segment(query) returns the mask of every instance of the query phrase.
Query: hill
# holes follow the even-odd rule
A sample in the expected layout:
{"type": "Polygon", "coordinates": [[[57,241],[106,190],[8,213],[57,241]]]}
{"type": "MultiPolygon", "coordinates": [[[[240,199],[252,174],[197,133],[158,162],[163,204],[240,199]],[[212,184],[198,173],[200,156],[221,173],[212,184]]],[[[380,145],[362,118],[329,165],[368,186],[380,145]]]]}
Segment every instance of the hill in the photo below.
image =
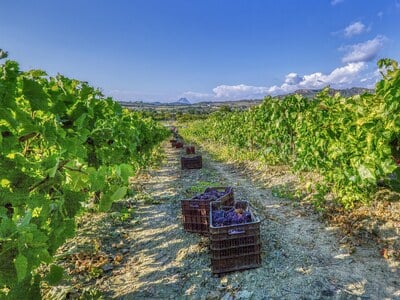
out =
{"type": "MultiPolygon", "coordinates": [[[[187,98],[181,98],[174,102],[167,103],[138,101],[132,102],[120,102],[121,105],[128,108],[138,110],[143,110],[152,112],[156,111],[160,112],[185,113],[206,114],[224,107],[233,109],[244,110],[252,106],[260,104],[264,99],[248,99],[228,101],[204,101],[195,103],[191,103],[187,98]]],[[[374,93],[373,89],[353,87],[348,89],[330,89],[330,94],[333,95],[338,92],[345,97],[366,93],[374,93]]],[[[283,95],[275,96],[278,98],[283,98],[289,95],[299,94],[310,99],[316,96],[323,89],[300,89],[292,93],[283,95]]]]}
{"type": "MultiPolygon", "coordinates": [[[[339,92],[343,97],[348,97],[365,93],[374,93],[374,90],[365,88],[351,87],[353,88],[343,89],[335,89],[331,88],[329,94],[333,95],[339,92]]],[[[301,89],[289,94],[288,94],[277,96],[280,98],[282,98],[288,95],[297,94],[299,94],[303,96],[308,98],[312,98],[316,96],[318,93],[322,91],[322,89],[301,89]]]]}

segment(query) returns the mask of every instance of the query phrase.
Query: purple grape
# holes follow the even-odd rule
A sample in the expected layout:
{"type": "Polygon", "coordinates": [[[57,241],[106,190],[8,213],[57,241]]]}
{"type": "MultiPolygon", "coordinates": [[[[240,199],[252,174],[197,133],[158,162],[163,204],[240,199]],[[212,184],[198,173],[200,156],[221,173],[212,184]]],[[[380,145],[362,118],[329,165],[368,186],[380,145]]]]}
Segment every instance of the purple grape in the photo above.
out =
{"type": "Polygon", "coordinates": [[[246,211],[244,214],[245,223],[246,222],[250,222],[252,221],[252,217],[250,212],[246,211]]]}
{"type": "Polygon", "coordinates": [[[213,225],[218,227],[222,226],[235,225],[251,222],[252,222],[252,217],[250,212],[248,211],[244,211],[240,210],[236,210],[234,209],[236,208],[232,207],[230,209],[226,210],[214,210],[212,213],[212,220],[211,220],[213,225]]]}

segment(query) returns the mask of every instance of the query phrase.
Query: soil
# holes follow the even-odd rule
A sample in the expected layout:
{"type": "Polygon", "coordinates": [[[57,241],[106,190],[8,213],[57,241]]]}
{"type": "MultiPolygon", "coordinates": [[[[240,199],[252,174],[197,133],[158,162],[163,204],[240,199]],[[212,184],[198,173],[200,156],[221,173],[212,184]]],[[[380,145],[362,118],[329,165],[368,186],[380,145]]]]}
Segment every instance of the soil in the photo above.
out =
{"type": "Polygon", "coordinates": [[[44,298],[71,299],[85,296],[94,298],[101,295],[106,299],[291,299],[400,299],[400,263],[393,258],[383,255],[379,244],[371,239],[371,243],[349,244],[338,226],[330,226],[321,221],[321,216],[305,206],[297,205],[293,201],[275,197],[271,189],[248,173],[235,166],[213,160],[207,153],[203,152],[203,168],[199,170],[181,170],[179,158],[183,151],[171,147],[169,143],[164,143],[165,159],[161,166],[139,176],[132,183],[140,196],[115,203],[112,212],[105,214],[86,214],[80,218],[76,237],[68,241],[59,251],[58,262],[67,270],[69,277],[56,287],[44,287],[44,298]],[[234,187],[235,199],[250,200],[261,219],[262,264],[259,268],[217,276],[212,274],[210,264],[209,242],[207,237],[183,231],[180,200],[192,196],[191,189],[200,182],[210,182],[234,187]]]}

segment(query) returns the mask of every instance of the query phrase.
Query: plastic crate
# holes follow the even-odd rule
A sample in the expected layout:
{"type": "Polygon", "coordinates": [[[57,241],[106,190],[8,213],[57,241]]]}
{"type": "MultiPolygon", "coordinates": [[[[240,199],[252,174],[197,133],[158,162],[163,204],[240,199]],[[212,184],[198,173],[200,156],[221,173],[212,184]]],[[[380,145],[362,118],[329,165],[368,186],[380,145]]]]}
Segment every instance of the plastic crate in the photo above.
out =
{"type": "Polygon", "coordinates": [[[182,156],[181,159],[181,169],[201,169],[202,167],[202,157],[201,155],[197,155],[197,156],[190,157],[186,157],[182,156]]]}
{"type": "Polygon", "coordinates": [[[257,244],[253,244],[245,246],[222,249],[218,251],[212,251],[211,256],[212,254],[212,259],[216,260],[223,259],[227,259],[231,258],[240,257],[251,255],[256,255],[260,253],[261,253],[261,244],[259,243],[257,244]]]}
{"type": "Polygon", "coordinates": [[[183,142],[176,142],[175,145],[176,148],[183,148],[183,142]]]}
{"type": "MultiPolygon", "coordinates": [[[[208,234],[209,230],[209,218],[210,202],[215,201],[216,200],[207,200],[193,199],[186,200],[181,200],[182,216],[182,220],[184,229],[189,232],[194,232],[204,234],[208,234]]],[[[227,205],[233,205],[234,200],[234,196],[232,187],[214,187],[205,189],[205,192],[207,192],[211,189],[216,189],[219,191],[226,191],[227,194],[217,199],[227,205]]]]}
{"type": "MultiPolygon", "coordinates": [[[[227,193],[223,196],[217,199],[217,201],[220,201],[223,206],[230,206],[234,205],[234,195],[233,188],[231,187],[209,187],[205,189],[204,193],[206,193],[212,190],[215,190],[221,192],[225,192],[227,193]]],[[[208,210],[209,212],[209,208],[208,206],[208,210]]]]}
{"type": "Polygon", "coordinates": [[[209,208],[211,200],[193,200],[181,200],[182,214],[183,219],[182,220],[184,229],[189,232],[193,232],[198,233],[207,234],[209,230],[209,208]]]}
{"type": "Polygon", "coordinates": [[[245,270],[256,268],[261,265],[261,253],[256,253],[254,254],[249,254],[233,257],[228,257],[220,259],[215,259],[211,258],[212,273],[216,274],[220,274],[232,272],[236,271],[245,270]]]}
{"type": "Polygon", "coordinates": [[[195,147],[193,146],[187,146],[185,150],[186,150],[186,154],[189,154],[187,155],[191,154],[195,154],[195,147]]]}
{"type": "Polygon", "coordinates": [[[175,139],[171,139],[170,142],[173,149],[176,145],[177,141],[176,139],[175,139]]]}
{"type": "Polygon", "coordinates": [[[200,203],[198,200],[181,200],[182,212],[182,219],[184,230],[191,232],[200,233],[204,234],[208,233],[209,222],[208,209],[206,209],[207,204],[209,206],[210,201],[207,200],[200,203]]]}
{"type": "Polygon", "coordinates": [[[218,274],[254,268],[261,266],[261,251],[260,228],[260,221],[258,217],[251,212],[247,201],[236,201],[235,208],[242,208],[250,212],[252,216],[252,222],[247,223],[223,226],[219,227],[213,226],[212,221],[212,211],[222,209],[229,209],[233,206],[226,206],[218,201],[210,203],[210,226],[209,230],[210,240],[211,262],[211,266],[213,274],[218,274]]]}

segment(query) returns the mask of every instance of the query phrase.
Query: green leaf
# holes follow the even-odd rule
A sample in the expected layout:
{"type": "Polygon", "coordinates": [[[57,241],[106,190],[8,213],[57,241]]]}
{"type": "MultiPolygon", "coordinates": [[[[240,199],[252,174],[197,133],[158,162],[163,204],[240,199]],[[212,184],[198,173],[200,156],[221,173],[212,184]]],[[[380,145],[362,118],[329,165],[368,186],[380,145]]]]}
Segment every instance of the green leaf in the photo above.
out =
{"type": "Polygon", "coordinates": [[[117,174],[121,177],[125,184],[128,184],[129,177],[133,175],[133,167],[130,165],[126,164],[122,164],[118,166],[117,170],[117,174]]]}
{"type": "Polygon", "coordinates": [[[101,167],[98,171],[94,168],[90,167],[87,171],[89,174],[89,179],[92,191],[99,191],[103,190],[106,184],[106,169],[102,168],[101,167]]]}
{"type": "Polygon", "coordinates": [[[111,207],[112,203],[111,196],[110,194],[103,194],[100,199],[99,208],[100,211],[104,212],[108,211],[111,207]]]}
{"type": "Polygon", "coordinates": [[[15,258],[14,264],[16,269],[18,281],[20,282],[25,278],[27,273],[28,263],[27,259],[24,255],[20,254],[15,258]]]}
{"type": "Polygon", "coordinates": [[[22,218],[21,219],[20,225],[23,227],[27,226],[30,222],[32,218],[32,210],[30,209],[25,212],[25,216],[22,218]]]}
{"type": "Polygon", "coordinates": [[[23,78],[23,91],[25,98],[29,101],[32,111],[40,110],[44,110],[44,111],[48,109],[48,100],[47,96],[43,90],[42,86],[36,81],[27,78],[23,78]]]}
{"type": "Polygon", "coordinates": [[[46,281],[51,285],[55,285],[59,283],[62,279],[64,274],[64,270],[62,267],[52,264],[50,267],[50,271],[45,278],[46,281]]]}
{"type": "Polygon", "coordinates": [[[382,161],[381,165],[384,173],[387,174],[389,174],[393,172],[397,167],[393,160],[389,159],[382,161]]]}
{"type": "Polygon", "coordinates": [[[83,202],[86,198],[87,197],[85,193],[68,190],[64,189],[64,206],[67,216],[72,218],[73,217],[77,214],[81,207],[81,202],[83,202]]]}
{"type": "Polygon", "coordinates": [[[114,201],[122,199],[126,194],[127,190],[127,187],[121,187],[117,189],[111,196],[111,201],[114,201]]]}
{"type": "Polygon", "coordinates": [[[76,125],[78,130],[82,128],[84,128],[84,126],[83,126],[85,121],[87,117],[87,115],[88,114],[84,113],[75,121],[75,125],[76,125]]]}
{"type": "Polygon", "coordinates": [[[362,163],[357,169],[360,176],[362,180],[370,181],[374,182],[376,179],[372,172],[364,165],[362,163]]]}
{"type": "Polygon", "coordinates": [[[48,174],[50,178],[54,178],[59,166],[59,158],[57,158],[56,163],[53,167],[48,170],[48,174]]]}
{"type": "Polygon", "coordinates": [[[69,187],[76,191],[79,191],[85,188],[87,188],[89,177],[86,173],[77,171],[78,170],[66,170],[65,173],[67,174],[67,178],[66,182],[68,183],[69,187]]]}
{"type": "Polygon", "coordinates": [[[111,208],[112,202],[118,200],[122,198],[126,195],[127,189],[127,187],[121,187],[119,188],[111,191],[107,193],[103,194],[100,200],[99,206],[99,210],[104,212],[109,210],[111,208]]]}
{"type": "Polygon", "coordinates": [[[45,71],[37,69],[33,69],[33,70],[28,71],[25,73],[31,76],[36,78],[38,77],[42,77],[47,76],[47,73],[45,71]]]}

